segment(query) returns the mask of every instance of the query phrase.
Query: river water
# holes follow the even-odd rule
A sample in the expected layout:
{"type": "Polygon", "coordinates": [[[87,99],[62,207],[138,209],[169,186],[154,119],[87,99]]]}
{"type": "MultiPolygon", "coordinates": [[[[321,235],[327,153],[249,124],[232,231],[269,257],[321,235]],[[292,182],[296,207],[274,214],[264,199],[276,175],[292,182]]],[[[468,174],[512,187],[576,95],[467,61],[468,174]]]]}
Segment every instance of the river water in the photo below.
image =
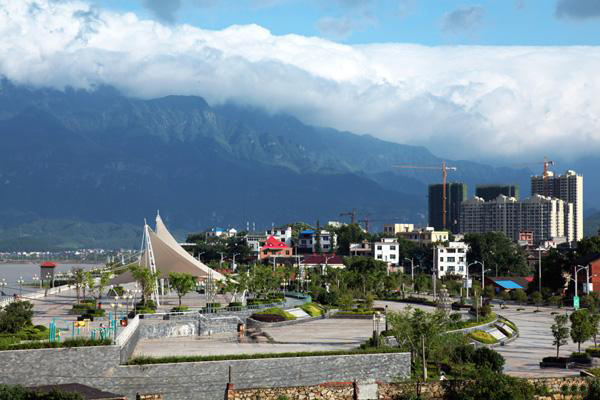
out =
{"type": "MultiPolygon", "coordinates": [[[[36,263],[20,263],[16,264],[4,263],[0,263],[0,282],[5,281],[7,285],[0,287],[0,291],[5,293],[3,294],[9,296],[15,293],[19,294],[20,288],[17,282],[21,277],[26,283],[31,283],[34,275],[40,276],[40,266],[36,263]]],[[[55,274],[61,272],[68,272],[74,267],[80,267],[86,269],[102,266],[98,264],[78,264],[64,263],[66,264],[57,263],[57,267],[55,269],[55,274]]],[[[26,285],[23,289],[23,293],[34,290],[35,289],[26,285]]],[[[2,293],[0,293],[0,298],[2,297],[2,293]]]]}

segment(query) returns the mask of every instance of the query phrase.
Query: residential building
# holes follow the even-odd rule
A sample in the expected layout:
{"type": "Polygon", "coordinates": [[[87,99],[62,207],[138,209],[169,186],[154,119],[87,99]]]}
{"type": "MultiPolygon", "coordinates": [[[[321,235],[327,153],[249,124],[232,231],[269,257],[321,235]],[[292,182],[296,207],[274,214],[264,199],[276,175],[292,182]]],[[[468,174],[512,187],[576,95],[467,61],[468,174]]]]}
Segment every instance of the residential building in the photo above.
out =
{"type": "Polygon", "coordinates": [[[273,236],[278,240],[284,242],[288,247],[292,247],[292,228],[288,226],[289,227],[274,227],[266,231],[266,236],[273,236]]]}
{"type": "Polygon", "coordinates": [[[343,257],[334,254],[332,255],[308,255],[301,261],[300,266],[306,268],[320,268],[324,274],[328,268],[345,268],[343,261],[343,257]]]}
{"type": "Polygon", "coordinates": [[[358,256],[373,257],[374,253],[373,252],[373,248],[370,242],[366,240],[359,243],[351,243],[349,246],[349,252],[351,256],[358,256]]]}
{"type": "Polygon", "coordinates": [[[284,242],[278,240],[272,236],[269,236],[266,240],[264,244],[260,248],[259,253],[259,257],[261,260],[280,257],[286,258],[293,257],[292,248],[287,246],[284,242]]]}
{"type": "Polygon", "coordinates": [[[509,197],[513,197],[518,200],[520,196],[520,190],[518,185],[477,185],[475,191],[475,196],[482,198],[486,201],[491,201],[495,200],[498,196],[503,195],[509,197]]]}
{"type": "Polygon", "coordinates": [[[437,230],[448,230],[453,233],[459,233],[460,223],[460,209],[461,203],[467,199],[467,185],[464,183],[446,183],[446,227],[443,223],[443,185],[439,184],[429,185],[428,204],[429,202],[429,225],[437,230]]]}
{"type": "Polygon", "coordinates": [[[485,284],[494,287],[496,293],[505,292],[509,292],[513,290],[518,289],[527,290],[528,286],[533,280],[533,276],[519,277],[495,277],[486,275],[485,280],[485,284]]]}
{"type": "Polygon", "coordinates": [[[392,237],[401,232],[413,232],[414,230],[414,224],[384,224],[383,229],[384,234],[387,236],[392,237]]]}
{"type": "Polygon", "coordinates": [[[266,235],[262,232],[248,232],[245,237],[246,242],[247,244],[250,248],[252,252],[257,253],[260,251],[260,247],[262,247],[267,239],[267,235],[266,235]]]}
{"type": "Polygon", "coordinates": [[[569,169],[565,174],[556,176],[550,171],[544,176],[531,176],[531,191],[532,195],[537,194],[557,198],[569,203],[573,203],[573,239],[569,239],[570,241],[575,240],[577,241],[582,239],[584,234],[583,219],[583,176],[569,169]]]}
{"type": "Polygon", "coordinates": [[[399,247],[398,243],[396,239],[384,238],[380,241],[374,242],[373,246],[374,250],[374,259],[386,262],[390,266],[397,266],[399,262],[399,247]]]}
{"type": "Polygon", "coordinates": [[[471,233],[502,232],[515,242],[525,238],[529,231],[534,237],[526,239],[535,245],[548,240],[557,240],[563,236],[572,241],[573,233],[573,205],[559,199],[536,195],[522,201],[501,195],[496,200],[486,202],[481,198],[475,197],[464,202],[461,207],[461,233],[471,233]]]}
{"type": "Polygon", "coordinates": [[[299,232],[297,247],[299,253],[315,253],[320,242],[321,251],[325,253],[334,252],[337,241],[337,235],[325,230],[321,230],[319,235],[315,230],[304,230],[299,232]]]}
{"type": "Polygon", "coordinates": [[[427,244],[434,243],[445,242],[449,240],[449,233],[446,231],[438,231],[431,227],[428,227],[417,230],[415,230],[408,232],[398,232],[395,236],[420,244],[427,244]]]}
{"type": "Polygon", "coordinates": [[[442,277],[448,274],[455,275],[466,276],[467,258],[467,253],[469,246],[463,242],[449,242],[448,245],[438,245],[434,247],[434,268],[437,272],[437,277],[442,277]]]}
{"type": "Polygon", "coordinates": [[[207,237],[220,237],[227,234],[225,229],[217,227],[212,227],[207,233],[207,237]]]}

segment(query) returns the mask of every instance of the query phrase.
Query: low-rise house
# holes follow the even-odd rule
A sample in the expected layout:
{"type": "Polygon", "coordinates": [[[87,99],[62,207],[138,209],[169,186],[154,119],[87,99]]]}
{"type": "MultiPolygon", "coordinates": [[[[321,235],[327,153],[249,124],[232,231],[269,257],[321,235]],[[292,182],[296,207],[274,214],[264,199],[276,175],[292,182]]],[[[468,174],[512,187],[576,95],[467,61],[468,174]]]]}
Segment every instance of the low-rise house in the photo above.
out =
{"type": "Polygon", "coordinates": [[[349,248],[349,254],[352,256],[356,256],[373,257],[374,254],[372,244],[366,240],[359,243],[350,243],[349,248]]]}
{"type": "Polygon", "coordinates": [[[276,239],[272,236],[269,236],[266,240],[264,244],[260,248],[259,255],[259,259],[263,260],[273,258],[277,258],[281,257],[285,258],[289,258],[293,257],[292,248],[287,246],[286,244],[276,239]]]}
{"type": "Polygon", "coordinates": [[[446,231],[437,231],[432,227],[427,227],[419,230],[415,230],[407,232],[398,232],[396,236],[416,243],[423,244],[438,243],[445,242],[449,240],[449,233],[446,231]]]}
{"type": "Polygon", "coordinates": [[[399,233],[408,232],[413,232],[414,230],[414,224],[407,224],[401,223],[403,224],[384,224],[383,229],[384,234],[387,236],[391,236],[391,237],[395,236],[399,233]]]}
{"type": "Polygon", "coordinates": [[[263,246],[267,239],[267,235],[261,232],[248,232],[245,237],[246,243],[250,248],[252,252],[257,254],[262,246],[263,246]]]}
{"type": "Polygon", "coordinates": [[[305,256],[300,265],[305,268],[320,268],[322,273],[326,272],[328,268],[345,268],[343,261],[343,257],[333,254],[335,255],[311,255],[305,256]]]}
{"type": "Polygon", "coordinates": [[[463,242],[449,242],[448,245],[438,245],[434,247],[434,268],[437,272],[437,277],[442,277],[448,274],[462,276],[466,276],[467,272],[466,270],[467,266],[467,253],[469,246],[463,242]]]}
{"type": "Polygon", "coordinates": [[[517,289],[527,290],[528,286],[533,280],[533,276],[519,277],[501,277],[485,276],[485,282],[486,286],[491,284],[494,288],[496,293],[507,292],[517,289]]]}

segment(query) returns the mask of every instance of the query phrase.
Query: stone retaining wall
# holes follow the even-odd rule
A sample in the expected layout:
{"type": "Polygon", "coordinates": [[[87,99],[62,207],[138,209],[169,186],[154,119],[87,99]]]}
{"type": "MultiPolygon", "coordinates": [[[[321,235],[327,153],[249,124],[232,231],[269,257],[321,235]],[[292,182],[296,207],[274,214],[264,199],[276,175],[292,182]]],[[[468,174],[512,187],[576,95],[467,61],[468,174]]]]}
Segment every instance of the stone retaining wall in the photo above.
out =
{"type": "Polygon", "coordinates": [[[353,383],[349,382],[342,382],[338,383],[332,382],[314,386],[301,387],[279,388],[238,389],[235,389],[235,385],[230,385],[226,394],[225,400],[278,400],[285,398],[290,400],[295,399],[300,399],[341,400],[355,400],[355,389],[353,383]]]}
{"type": "Polygon", "coordinates": [[[159,394],[166,400],[200,399],[205,400],[222,400],[230,377],[236,388],[315,386],[324,382],[374,379],[390,382],[402,377],[407,378],[410,374],[410,353],[391,353],[238,360],[144,365],[119,365],[121,350],[120,346],[98,346],[94,347],[0,351],[0,384],[24,384],[29,386],[68,383],[76,382],[133,398],[137,392],[159,394]]]}

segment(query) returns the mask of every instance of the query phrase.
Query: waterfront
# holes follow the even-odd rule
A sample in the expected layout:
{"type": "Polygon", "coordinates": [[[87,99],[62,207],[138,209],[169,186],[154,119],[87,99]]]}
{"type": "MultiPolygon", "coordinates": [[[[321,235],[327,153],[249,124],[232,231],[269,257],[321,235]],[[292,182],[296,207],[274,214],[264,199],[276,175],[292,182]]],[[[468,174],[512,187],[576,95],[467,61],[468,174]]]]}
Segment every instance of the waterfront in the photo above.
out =
{"type": "MultiPolygon", "coordinates": [[[[6,287],[2,287],[0,289],[5,295],[10,296],[15,293],[19,293],[20,289],[17,282],[21,277],[27,283],[32,283],[34,275],[40,276],[40,268],[39,263],[7,263],[5,264],[0,264],[0,281],[5,280],[7,284],[6,287]]],[[[64,263],[57,263],[55,273],[66,272],[70,271],[74,267],[81,267],[85,269],[90,269],[94,267],[101,266],[100,264],[64,263]]],[[[28,292],[36,289],[28,286],[23,287],[23,292],[28,292]]]]}

